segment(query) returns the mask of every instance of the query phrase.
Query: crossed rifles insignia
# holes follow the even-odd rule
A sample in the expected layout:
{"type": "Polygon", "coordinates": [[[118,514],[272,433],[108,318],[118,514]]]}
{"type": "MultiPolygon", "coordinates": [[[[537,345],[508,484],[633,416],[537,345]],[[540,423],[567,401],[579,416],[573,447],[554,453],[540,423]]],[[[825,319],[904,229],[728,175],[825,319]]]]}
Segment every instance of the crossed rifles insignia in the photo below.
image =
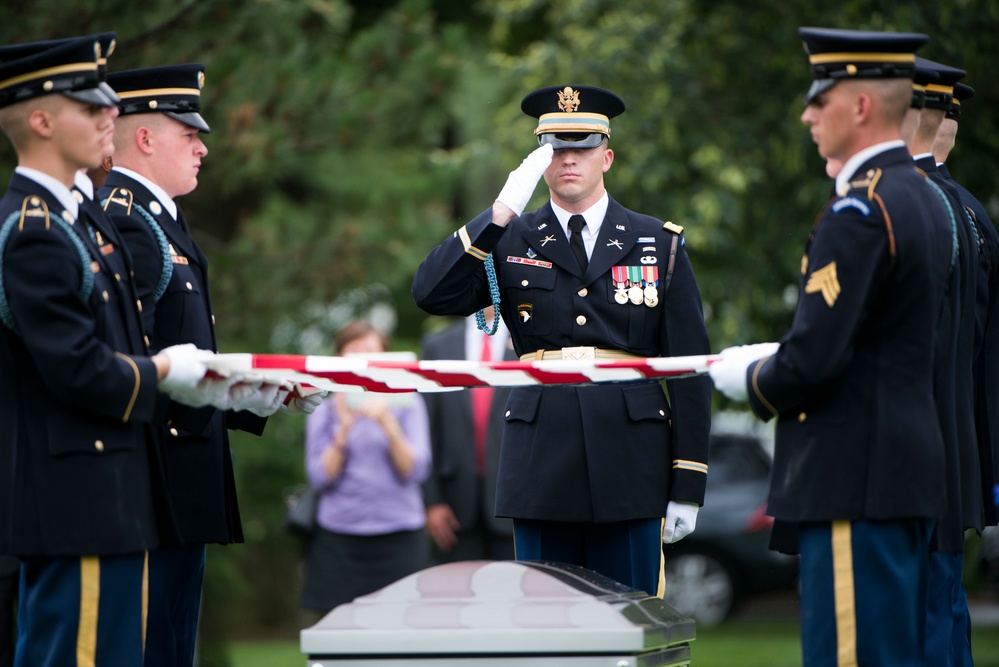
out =
{"type": "Polygon", "coordinates": [[[834,260],[824,267],[813,272],[806,283],[805,290],[806,294],[812,294],[817,292],[821,293],[827,305],[832,308],[841,291],[841,287],[837,277],[836,264],[834,260]]]}

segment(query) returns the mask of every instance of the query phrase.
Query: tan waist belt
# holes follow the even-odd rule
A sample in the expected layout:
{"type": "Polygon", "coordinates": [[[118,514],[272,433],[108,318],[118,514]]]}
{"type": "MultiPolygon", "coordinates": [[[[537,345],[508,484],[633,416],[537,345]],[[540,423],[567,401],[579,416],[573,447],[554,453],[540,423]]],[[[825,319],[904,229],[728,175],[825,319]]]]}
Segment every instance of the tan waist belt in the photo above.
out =
{"type": "Polygon", "coordinates": [[[618,350],[581,346],[579,347],[569,347],[553,350],[538,350],[532,353],[521,355],[520,360],[525,361],[563,359],[575,360],[598,359],[619,359],[642,358],[639,356],[618,350]]]}

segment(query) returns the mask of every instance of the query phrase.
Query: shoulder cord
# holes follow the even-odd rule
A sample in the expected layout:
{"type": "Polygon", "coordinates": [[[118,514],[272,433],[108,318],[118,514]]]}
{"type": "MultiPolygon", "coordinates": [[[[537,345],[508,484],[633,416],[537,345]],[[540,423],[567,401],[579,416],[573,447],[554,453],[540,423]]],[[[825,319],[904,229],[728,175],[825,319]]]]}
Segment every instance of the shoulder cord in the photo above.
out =
{"type": "MultiPolygon", "coordinates": [[[[0,319],[6,327],[16,334],[20,333],[18,329],[8,302],[3,277],[3,252],[14,227],[21,217],[20,211],[14,211],[4,222],[0,230],[0,319]]],[[[94,282],[90,254],[81,240],[65,220],[58,216],[51,217],[68,237],[78,252],[81,262],[81,277],[80,296],[82,300],[87,301],[92,291],[94,282]]]]}
{"type": "MultiPolygon", "coordinates": [[[[171,278],[174,267],[169,244],[162,228],[148,212],[138,203],[133,203],[132,208],[137,211],[145,220],[149,226],[160,248],[162,263],[161,275],[153,295],[154,302],[158,302],[165,292],[171,278]]],[[[101,202],[102,207],[106,207],[108,200],[106,199],[101,202]]]]}
{"type": "Polygon", "coordinates": [[[494,315],[491,327],[486,322],[484,313],[484,309],[477,310],[475,314],[477,328],[482,331],[491,336],[497,332],[500,318],[500,293],[492,254],[491,253],[484,259],[485,270],[487,278],[491,300],[494,310],[494,315]]]}
{"type": "Polygon", "coordinates": [[[926,177],[926,182],[930,184],[943,203],[947,210],[950,221],[952,234],[952,250],[950,266],[950,270],[952,271],[956,263],[958,255],[958,246],[957,225],[953,210],[948,199],[939,186],[930,179],[926,177]]]}

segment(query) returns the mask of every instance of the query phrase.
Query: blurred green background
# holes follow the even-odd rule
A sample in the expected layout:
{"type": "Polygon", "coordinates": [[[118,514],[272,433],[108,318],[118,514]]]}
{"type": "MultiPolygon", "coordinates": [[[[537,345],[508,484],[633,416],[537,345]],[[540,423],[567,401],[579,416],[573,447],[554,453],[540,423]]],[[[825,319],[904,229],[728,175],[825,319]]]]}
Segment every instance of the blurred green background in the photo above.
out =
{"type": "MultiPolygon", "coordinates": [[[[810,226],[830,192],[823,165],[799,119],[810,73],[795,27],[805,25],[927,32],[933,38],[920,55],[966,69],[977,96],[965,105],[950,171],[999,217],[994,163],[999,150],[996,36],[999,32],[999,0],[816,3],[804,0],[299,0],[3,0],[0,4],[0,43],[10,43],[113,30],[119,35],[109,70],[194,61],[207,65],[202,113],[213,126],[199,188],[180,201],[199,241],[211,259],[213,299],[222,351],[329,353],[332,332],[353,315],[368,315],[392,332],[398,349],[417,349],[421,335],[443,324],[415,308],[409,290],[414,271],[430,248],[492,202],[510,170],[536,145],[533,121],[518,110],[522,95],[545,84],[576,83],[608,87],[624,97],[629,109],[612,124],[616,161],[605,179],[610,194],[627,207],[681,224],[702,292],[713,348],[778,338],[790,324],[800,257],[810,226]]],[[[223,646],[230,638],[293,636],[301,621],[296,608],[300,544],[282,531],[283,495],[302,480],[303,419],[279,413],[260,439],[236,433],[233,444],[247,544],[210,550],[204,606],[202,667],[228,664],[223,646]]],[[[7,144],[0,146],[0,181],[5,183],[16,159],[7,144]]],[[[531,206],[546,199],[541,187],[531,206]]]]}

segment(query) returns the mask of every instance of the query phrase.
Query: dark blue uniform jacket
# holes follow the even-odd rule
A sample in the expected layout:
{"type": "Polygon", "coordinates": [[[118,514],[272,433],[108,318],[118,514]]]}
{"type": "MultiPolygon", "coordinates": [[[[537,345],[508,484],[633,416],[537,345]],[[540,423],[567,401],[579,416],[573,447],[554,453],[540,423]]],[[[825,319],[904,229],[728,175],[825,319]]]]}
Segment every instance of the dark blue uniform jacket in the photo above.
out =
{"type": "Polygon", "coordinates": [[[944,447],[933,392],[935,334],[950,270],[954,241],[945,206],[915,167],[908,152],[902,147],[881,152],[859,167],[849,193],[831,200],[815,224],[803,260],[798,304],[791,327],[777,354],[750,365],[747,374],[752,409],[763,419],[778,417],[775,456],[767,511],[775,518],[789,522],[940,517],[945,508],[944,447]]]}
{"type": "MultiPolygon", "coordinates": [[[[432,251],[419,268],[412,287],[417,304],[432,314],[465,316],[491,303],[483,259],[491,252],[501,295],[500,309],[518,355],[581,345],[617,350],[644,357],[708,354],[709,348],[698,287],[682,242],[672,257],[675,233],[664,228],[662,221],[627,210],[611,199],[584,275],[549,204],[512,220],[507,228],[491,224],[491,210],[482,213],[432,251]],[[652,300],[618,302],[614,267],[631,267],[634,275],[643,267],[656,267],[655,280],[650,280],[652,300]],[[667,291],[663,282],[671,264],[673,274],[667,291]]],[[[711,383],[705,376],[668,381],[669,400],[658,382],[581,387],[515,387],[507,403],[498,477],[496,513],[500,516],[570,522],[604,522],[663,517],[668,500],[702,502],[707,470],[711,383]]]]}

